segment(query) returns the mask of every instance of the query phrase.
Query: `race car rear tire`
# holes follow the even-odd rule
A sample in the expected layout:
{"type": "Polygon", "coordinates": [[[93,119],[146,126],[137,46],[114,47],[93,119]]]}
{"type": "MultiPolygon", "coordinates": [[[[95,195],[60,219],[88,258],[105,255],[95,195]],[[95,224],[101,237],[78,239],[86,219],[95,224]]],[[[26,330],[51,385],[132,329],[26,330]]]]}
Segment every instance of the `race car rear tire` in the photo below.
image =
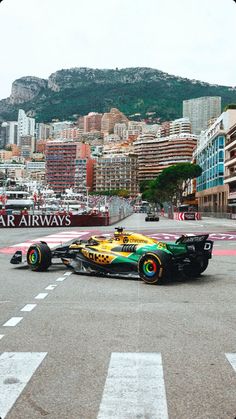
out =
{"type": "Polygon", "coordinates": [[[171,256],[161,251],[157,251],[155,252],[148,252],[141,256],[138,263],[138,272],[140,277],[145,283],[150,284],[161,284],[170,278],[170,270],[171,256]]]}
{"type": "Polygon", "coordinates": [[[42,242],[32,244],[29,248],[27,252],[27,263],[29,267],[32,271],[46,271],[51,264],[51,250],[47,244],[42,242]]]}
{"type": "Polygon", "coordinates": [[[206,256],[198,256],[195,260],[190,263],[192,264],[190,264],[184,268],[184,272],[185,276],[196,277],[198,276],[206,270],[208,266],[209,260],[206,256]]]}

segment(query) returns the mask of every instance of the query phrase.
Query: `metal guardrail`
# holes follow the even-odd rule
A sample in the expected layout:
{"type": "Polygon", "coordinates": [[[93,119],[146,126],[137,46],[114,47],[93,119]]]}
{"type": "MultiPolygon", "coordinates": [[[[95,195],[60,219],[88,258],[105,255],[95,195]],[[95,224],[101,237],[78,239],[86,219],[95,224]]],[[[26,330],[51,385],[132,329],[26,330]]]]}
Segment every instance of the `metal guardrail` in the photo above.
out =
{"type": "Polygon", "coordinates": [[[107,204],[109,216],[109,224],[112,224],[121,220],[125,218],[133,213],[133,208],[130,204],[129,200],[128,200],[124,198],[116,197],[112,197],[107,200],[107,204]]]}
{"type": "Polygon", "coordinates": [[[232,219],[236,220],[236,214],[225,212],[219,213],[221,212],[207,212],[201,211],[201,213],[202,217],[217,218],[224,219],[222,218],[228,219],[232,219]]]}

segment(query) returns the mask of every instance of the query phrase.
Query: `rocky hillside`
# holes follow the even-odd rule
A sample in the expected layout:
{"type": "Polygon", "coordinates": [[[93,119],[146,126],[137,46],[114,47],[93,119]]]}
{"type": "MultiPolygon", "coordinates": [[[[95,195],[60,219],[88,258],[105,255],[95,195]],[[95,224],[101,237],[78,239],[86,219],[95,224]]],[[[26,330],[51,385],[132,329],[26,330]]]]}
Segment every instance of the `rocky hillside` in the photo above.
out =
{"type": "Polygon", "coordinates": [[[54,119],[72,119],[91,111],[106,112],[112,107],[117,107],[129,117],[137,119],[150,117],[154,120],[171,120],[182,116],[182,100],[205,96],[222,96],[222,107],[228,104],[236,103],[236,88],[209,84],[204,82],[178,77],[150,68],[102,69],[80,68],[73,68],[60,70],[50,75],[48,80],[29,76],[21,78],[13,82],[10,98],[0,100],[0,121],[16,119],[19,108],[23,108],[30,116],[34,116],[39,121],[48,122],[54,119]]]}

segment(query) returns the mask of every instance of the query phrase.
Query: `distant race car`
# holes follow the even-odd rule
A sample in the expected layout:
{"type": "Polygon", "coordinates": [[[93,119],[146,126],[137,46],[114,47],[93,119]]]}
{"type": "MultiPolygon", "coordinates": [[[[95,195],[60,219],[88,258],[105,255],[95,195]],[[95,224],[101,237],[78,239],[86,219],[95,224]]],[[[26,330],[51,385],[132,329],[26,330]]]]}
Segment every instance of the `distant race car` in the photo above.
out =
{"type": "Polygon", "coordinates": [[[59,259],[76,273],[89,275],[102,275],[114,277],[120,276],[130,278],[140,278],[145,282],[149,284],[155,284],[174,279],[177,275],[182,273],[186,277],[197,277],[207,268],[209,260],[212,255],[213,241],[208,240],[208,235],[186,236],[182,236],[174,242],[169,243],[161,242],[157,240],[138,233],[134,233],[126,231],[121,227],[117,227],[114,234],[98,236],[93,236],[87,240],[76,240],[64,246],[60,246],[51,250],[46,242],[40,242],[33,244],[29,247],[25,261],[23,261],[23,256],[21,251],[17,251],[12,257],[11,264],[19,264],[26,263],[32,271],[46,271],[52,263],[59,259]]]}
{"type": "Polygon", "coordinates": [[[153,212],[150,212],[149,214],[148,212],[145,218],[145,221],[159,221],[159,217],[157,213],[153,212]]]}

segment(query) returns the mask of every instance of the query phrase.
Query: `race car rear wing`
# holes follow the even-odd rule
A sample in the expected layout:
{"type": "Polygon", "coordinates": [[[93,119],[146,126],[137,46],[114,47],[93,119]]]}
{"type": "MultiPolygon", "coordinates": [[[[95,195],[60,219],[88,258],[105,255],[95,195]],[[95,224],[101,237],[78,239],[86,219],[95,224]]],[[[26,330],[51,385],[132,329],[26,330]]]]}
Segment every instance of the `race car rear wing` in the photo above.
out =
{"type": "Polygon", "coordinates": [[[176,240],[176,244],[185,244],[189,252],[194,254],[195,253],[203,253],[209,258],[213,257],[212,256],[213,245],[213,241],[208,239],[209,234],[206,234],[202,235],[195,235],[191,236],[183,235],[176,240]]]}
{"type": "Polygon", "coordinates": [[[209,234],[205,234],[203,235],[193,235],[191,236],[183,235],[177,239],[175,243],[181,243],[188,244],[205,242],[208,238],[209,234]]]}

